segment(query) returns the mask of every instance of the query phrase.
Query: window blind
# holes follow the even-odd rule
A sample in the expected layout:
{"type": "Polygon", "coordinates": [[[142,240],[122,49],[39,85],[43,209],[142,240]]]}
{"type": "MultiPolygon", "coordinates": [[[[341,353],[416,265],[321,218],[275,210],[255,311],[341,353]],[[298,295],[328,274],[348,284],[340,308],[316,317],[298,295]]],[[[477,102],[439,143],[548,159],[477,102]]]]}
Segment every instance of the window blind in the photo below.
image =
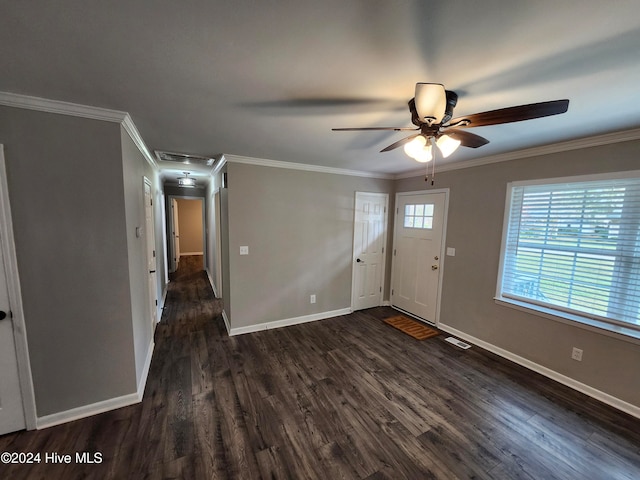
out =
{"type": "Polygon", "coordinates": [[[501,296],[611,323],[624,325],[640,330],[640,178],[626,178],[542,185],[513,186],[503,255],[501,296]]]}

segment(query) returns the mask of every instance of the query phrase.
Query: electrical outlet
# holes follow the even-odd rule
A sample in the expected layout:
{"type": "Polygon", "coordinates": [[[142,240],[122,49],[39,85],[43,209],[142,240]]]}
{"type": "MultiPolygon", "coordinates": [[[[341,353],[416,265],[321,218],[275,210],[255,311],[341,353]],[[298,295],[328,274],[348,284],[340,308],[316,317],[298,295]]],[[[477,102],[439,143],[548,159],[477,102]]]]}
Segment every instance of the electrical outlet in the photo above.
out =
{"type": "Polygon", "coordinates": [[[247,246],[240,246],[240,255],[248,255],[249,253],[249,247],[247,246]]]}
{"type": "Polygon", "coordinates": [[[577,361],[582,361],[583,350],[575,347],[573,347],[571,358],[577,361]]]}
{"type": "Polygon", "coordinates": [[[316,296],[315,294],[311,294],[310,297],[310,302],[311,304],[315,304],[316,302],[316,296]]]}

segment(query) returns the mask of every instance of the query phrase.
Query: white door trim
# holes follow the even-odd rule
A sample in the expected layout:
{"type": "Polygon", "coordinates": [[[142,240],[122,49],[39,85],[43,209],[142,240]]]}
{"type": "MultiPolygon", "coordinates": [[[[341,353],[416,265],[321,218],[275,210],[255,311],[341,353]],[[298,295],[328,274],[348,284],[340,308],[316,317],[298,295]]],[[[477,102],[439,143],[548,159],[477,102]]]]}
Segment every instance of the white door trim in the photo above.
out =
{"type": "MultiPolygon", "coordinates": [[[[171,205],[173,199],[198,200],[202,202],[202,225],[203,237],[202,241],[203,247],[203,260],[205,267],[207,264],[207,259],[208,255],[207,242],[206,207],[206,198],[201,196],[175,195],[168,195],[167,197],[169,205],[171,205]]],[[[169,230],[172,234],[174,228],[173,221],[174,217],[173,212],[166,218],[170,222],[169,226],[169,230]]],[[[173,239],[172,237],[172,250],[171,255],[175,254],[173,239]]],[[[179,260],[179,255],[176,258],[176,267],[179,260]]]]}
{"type": "Polygon", "coordinates": [[[354,228],[352,244],[352,274],[351,297],[351,311],[354,311],[356,294],[355,282],[356,278],[356,274],[354,266],[356,261],[355,240],[355,219],[356,211],[355,211],[359,195],[373,196],[383,198],[385,201],[384,224],[384,238],[383,255],[381,277],[381,289],[379,295],[379,299],[378,306],[382,305],[383,301],[384,290],[386,274],[386,260],[388,252],[387,248],[388,246],[388,221],[389,195],[388,193],[355,191],[354,199],[354,228]]]}
{"type": "Polygon", "coordinates": [[[15,246],[13,227],[8,189],[8,185],[4,152],[4,146],[0,143],[0,218],[1,244],[2,252],[4,257],[8,291],[10,300],[17,361],[26,427],[29,430],[37,429],[36,414],[35,393],[33,387],[24,314],[15,246]]]}
{"type": "Polygon", "coordinates": [[[222,298],[222,261],[221,238],[221,206],[220,189],[218,188],[213,193],[213,203],[212,207],[215,215],[214,222],[216,252],[214,252],[216,259],[216,264],[215,281],[217,290],[215,293],[217,297],[222,298]]]}
{"type": "Polygon", "coordinates": [[[149,294],[150,301],[152,295],[156,305],[150,305],[152,310],[152,318],[150,318],[153,330],[161,317],[160,302],[158,296],[158,274],[157,241],[155,233],[156,229],[155,215],[154,194],[154,189],[151,180],[143,175],[143,203],[145,223],[145,239],[144,243],[145,247],[146,261],[145,272],[146,276],[152,275],[149,269],[149,262],[151,255],[155,260],[155,280],[153,283],[153,289],[149,294]],[[149,188],[151,204],[151,231],[149,231],[146,215],[147,214],[146,191],[147,187],[149,188]],[[148,251],[150,237],[153,241],[152,246],[153,252],[148,251]]]}
{"type": "MultiPolygon", "coordinates": [[[[440,322],[441,296],[442,292],[443,275],[445,267],[446,239],[448,218],[449,196],[450,191],[447,187],[440,189],[434,189],[418,191],[400,192],[396,192],[394,207],[397,210],[394,212],[393,241],[393,246],[394,252],[397,247],[396,236],[398,217],[398,212],[399,198],[405,196],[420,195],[439,194],[444,193],[445,195],[441,249],[439,257],[441,259],[439,267],[437,296],[436,297],[436,304],[435,325],[438,326],[440,322]]],[[[394,287],[394,270],[393,263],[396,257],[392,253],[391,286],[392,290],[394,287]]],[[[391,306],[397,310],[402,310],[392,305],[391,306]]],[[[402,312],[411,315],[410,312],[402,312]]],[[[390,296],[390,304],[391,302],[391,294],[390,296]]]]}

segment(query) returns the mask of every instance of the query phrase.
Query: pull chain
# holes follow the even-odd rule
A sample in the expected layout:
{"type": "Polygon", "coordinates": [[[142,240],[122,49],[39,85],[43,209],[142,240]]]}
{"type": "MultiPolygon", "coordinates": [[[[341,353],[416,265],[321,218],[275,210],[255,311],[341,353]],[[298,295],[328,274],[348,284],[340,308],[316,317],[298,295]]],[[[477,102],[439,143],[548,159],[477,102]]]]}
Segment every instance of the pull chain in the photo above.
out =
{"type": "MultiPolygon", "coordinates": [[[[435,170],[436,148],[435,137],[430,137],[432,148],[432,165],[431,182],[431,186],[434,186],[435,182],[435,170]]],[[[429,182],[429,165],[427,162],[426,169],[425,182],[429,182]]]]}

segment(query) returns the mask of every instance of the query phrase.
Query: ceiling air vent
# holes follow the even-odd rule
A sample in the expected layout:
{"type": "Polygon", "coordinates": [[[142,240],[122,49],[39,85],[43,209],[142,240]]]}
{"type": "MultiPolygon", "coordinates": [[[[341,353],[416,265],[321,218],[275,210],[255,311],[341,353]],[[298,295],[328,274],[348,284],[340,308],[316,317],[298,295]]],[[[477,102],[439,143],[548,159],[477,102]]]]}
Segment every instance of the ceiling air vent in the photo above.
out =
{"type": "Polygon", "coordinates": [[[156,157],[159,161],[177,163],[185,165],[198,165],[211,167],[215,163],[216,159],[211,157],[205,157],[196,155],[192,155],[160,151],[156,150],[155,153],[156,157]]]}

